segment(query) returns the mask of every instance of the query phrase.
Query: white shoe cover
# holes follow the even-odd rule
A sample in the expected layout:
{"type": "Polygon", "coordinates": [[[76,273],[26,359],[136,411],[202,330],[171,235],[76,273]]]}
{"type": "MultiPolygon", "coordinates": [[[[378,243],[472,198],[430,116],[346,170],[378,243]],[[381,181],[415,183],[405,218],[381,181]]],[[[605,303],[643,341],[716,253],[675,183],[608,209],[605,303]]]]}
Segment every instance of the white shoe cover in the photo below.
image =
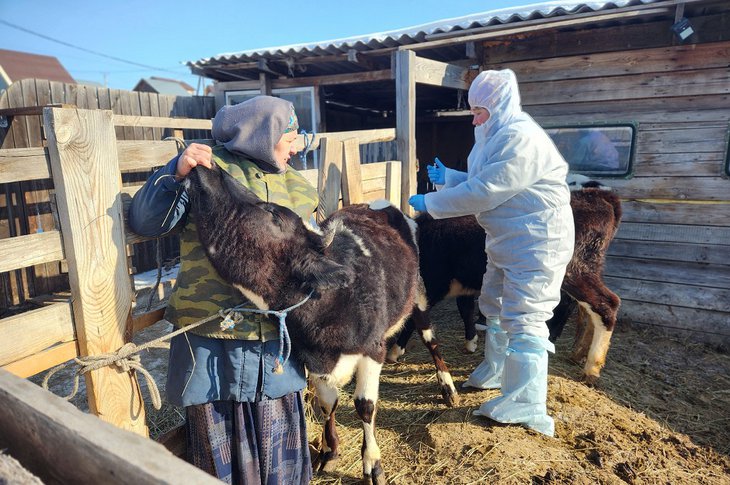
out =
{"type": "Polygon", "coordinates": [[[473,414],[488,417],[500,423],[518,423],[551,437],[554,436],[554,421],[547,413],[546,405],[547,389],[548,351],[554,352],[554,345],[547,339],[522,334],[514,336],[510,339],[502,377],[502,395],[482,404],[473,414]]]}
{"type": "Polygon", "coordinates": [[[466,382],[462,383],[462,388],[492,389],[496,389],[501,387],[502,374],[507,351],[508,335],[505,331],[501,329],[498,318],[491,318],[487,320],[487,328],[485,336],[485,356],[483,360],[471,374],[466,382]]]}

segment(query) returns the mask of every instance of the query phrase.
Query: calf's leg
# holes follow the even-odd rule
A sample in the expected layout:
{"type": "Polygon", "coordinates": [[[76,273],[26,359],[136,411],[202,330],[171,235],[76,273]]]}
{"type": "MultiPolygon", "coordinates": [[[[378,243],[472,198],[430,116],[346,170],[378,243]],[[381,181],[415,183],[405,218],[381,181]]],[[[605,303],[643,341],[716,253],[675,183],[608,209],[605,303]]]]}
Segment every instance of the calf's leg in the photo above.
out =
{"type": "Polygon", "coordinates": [[[439,347],[439,343],[436,337],[428,315],[428,310],[424,311],[415,306],[411,318],[414,322],[415,326],[419,331],[421,338],[431,355],[437,370],[437,378],[442,396],[447,405],[451,407],[458,405],[459,399],[451,374],[441,354],[439,347]]]}
{"type": "Polygon", "coordinates": [[[474,296],[459,296],[456,300],[458,310],[460,314],[461,318],[464,323],[465,337],[465,350],[469,353],[474,353],[477,348],[478,337],[477,336],[474,316],[475,306],[474,296]]]}
{"type": "Polygon", "coordinates": [[[357,413],[362,421],[363,429],[363,442],[361,450],[364,482],[374,485],[385,485],[386,481],[381,464],[381,453],[375,437],[375,418],[379,387],[379,381],[382,364],[369,357],[363,357],[359,362],[357,368],[356,387],[354,397],[354,402],[357,413]]]}
{"type": "Polygon", "coordinates": [[[317,400],[325,420],[319,453],[313,464],[314,472],[319,473],[333,471],[339,458],[338,448],[339,446],[339,440],[336,428],[335,415],[335,411],[338,404],[338,388],[332,381],[325,376],[311,374],[314,385],[317,400]]]}

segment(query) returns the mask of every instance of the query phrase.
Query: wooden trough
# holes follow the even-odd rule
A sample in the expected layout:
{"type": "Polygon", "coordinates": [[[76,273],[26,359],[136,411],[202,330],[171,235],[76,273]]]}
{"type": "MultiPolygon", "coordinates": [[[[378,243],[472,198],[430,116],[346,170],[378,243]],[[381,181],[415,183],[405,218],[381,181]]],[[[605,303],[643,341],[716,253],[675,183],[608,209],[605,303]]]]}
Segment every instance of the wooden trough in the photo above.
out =
{"type": "MultiPolygon", "coordinates": [[[[176,141],[117,141],[114,126],[148,126],[178,128],[210,129],[211,121],[114,115],[111,111],[53,107],[42,111],[47,148],[0,149],[0,184],[51,178],[59,225],[52,230],[0,240],[0,273],[62,259],[69,269],[70,295],[49,295],[32,300],[36,308],[0,320],[0,405],[9,412],[0,413],[0,444],[32,471],[60,482],[73,483],[80,472],[84,478],[97,477],[96,483],[108,482],[104,477],[116,476],[120,482],[161,481],[183,463],[174,464],[172,455],[164,459],[162,447],[151,442],[143,446],[133,435],[110,428],[101,420],[142,436],[148,436],[143,399],[135,373],[108,366],[85,374],[89,410],[102,420],[89,417],[45,391],[21,379],[34,375],[74,358],[116,352],[137,332],[162,319],[163,307],[147,313],[136,311],[127,255],[129,246],[147,240],[126,229],[125,216],[130,198],[142,185],[122,186],[120,172],[152,170],[178,154],[176,141]],[[132,469],[119,480],[127,462],[132,469]],[[160,466],[151,465],[159,458],[160,466]],[[81,468],[95,468],[87,473],[81,468]]],[[[317,215],[321,220],[343,205],[385,198],[397,205],[401,202],[401,163],[396,160],[360,165],[360,145],[395,139],[395,129],[318,134],[308,148],[319,151],[320,168],[301,172],[319,190],[321,201],[317,215]]],[[[301,135],[294,146],[298,151],[305,147],[301,135]]]]}

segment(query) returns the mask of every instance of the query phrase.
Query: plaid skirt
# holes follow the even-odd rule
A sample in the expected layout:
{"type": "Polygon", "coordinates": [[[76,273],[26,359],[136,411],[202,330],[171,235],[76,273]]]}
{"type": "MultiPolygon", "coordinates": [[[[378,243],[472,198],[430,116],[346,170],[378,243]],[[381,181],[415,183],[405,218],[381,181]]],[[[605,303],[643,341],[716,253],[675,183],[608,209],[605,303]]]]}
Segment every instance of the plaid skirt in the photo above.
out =
{"type": "Polygon", "coordinates": [[[187,453],[189,462],[227,483],[236,485],[269,484],[285,485],[308,484],[312,477],[311,460],[308,446],[302,392],[295,392],[276,399],[253,402],[219,401],[187,407],[187,453]]]}

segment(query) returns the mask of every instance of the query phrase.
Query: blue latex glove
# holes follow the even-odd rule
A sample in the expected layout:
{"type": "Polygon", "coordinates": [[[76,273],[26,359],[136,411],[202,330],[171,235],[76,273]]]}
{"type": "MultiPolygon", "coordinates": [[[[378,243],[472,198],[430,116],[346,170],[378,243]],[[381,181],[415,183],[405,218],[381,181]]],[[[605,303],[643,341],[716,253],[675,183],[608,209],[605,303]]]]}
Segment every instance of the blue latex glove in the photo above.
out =
{"type": "Polygon", "coordinates": [[[425,196],[420,194],[418,195],[414,195],[409,198],[408,202],[416,211],[423,212],[427,212],[425,201],[425,196]]]}
{"type": "Polygon", "coordinates": [[[427,166],[427,170],[429,179],[433,184],[442,185],[445,183],[446,168],[444,164],[436,156],[435,160],[434,165],[427,166]]]}

